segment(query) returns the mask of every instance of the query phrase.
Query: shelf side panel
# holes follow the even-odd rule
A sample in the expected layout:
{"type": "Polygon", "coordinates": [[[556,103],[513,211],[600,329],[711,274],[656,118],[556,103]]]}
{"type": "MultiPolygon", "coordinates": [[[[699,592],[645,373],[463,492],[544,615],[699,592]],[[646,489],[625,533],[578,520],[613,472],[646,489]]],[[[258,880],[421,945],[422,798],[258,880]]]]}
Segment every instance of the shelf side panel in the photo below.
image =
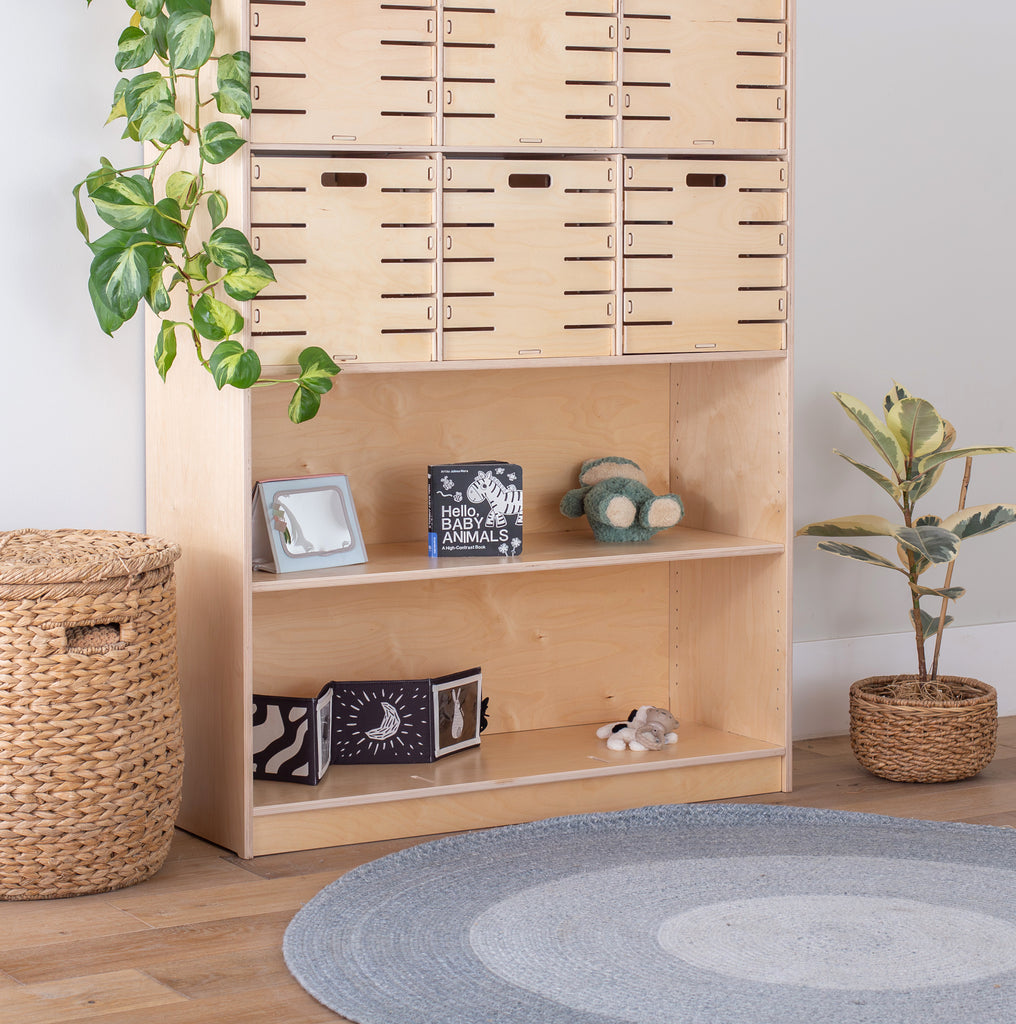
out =
{"type": "Polygon", "coordinates": [[[771,743],[788,744],[790,643],[786,561],[782,555],[746,560],[727,560],[683,563],[676,570],[675,684],[671,702],[678,716],[741,735],[757,737],[771,743]]]}
{"type": "Polygon", "coordinates": [[[687,561],[675,567],[674,622],[675,665],[673,702],[680,713],[705,724],[783,744],[789,736],[791,640],[790,601],[790,515],[789,360],[754,365],[746,372],[745,364],[717,364],[686,367],[675,378],[675,488],[685,499],[687,525],[728,533],[743,532],[784,545],[783,553],[754,559],[687,561]]]}
{"type": "Polygon", "coordinates": [[[790,450],[789,421],[790,410],[789,361],[779,360],[762,363],[705,363],[674,366],[674,456],[672,488],[683,497],[685,508],[684,526],[784,543],[788,543],[790,450]]]}
{"type": "MultiPolygon", "coordinates": [[[[180,543],[182,554],[177,566],[178,651],[185,750],[184,789],[179,826],[248,857],[252,839],[249,717],[250,579],[250,521],[248,395],[231,387],[218,392],[211,377],[184,348],[181,334],[181,353],[163,383],[150,357],[146,363],[146,469],[147,531],[180,543]]],[[[204,167],[207,185],[230,197],[228,227],[244,230],[246,212],[246,160],[241,155],[222,164],[204,167]]],[[[242,46],[243,28],[239,5],[221,5],[215,26],[219,49],[229,52],[242,46]]],[[[153,350],[159,322],[149,312],[146,316],[147,349],[153,350]]],[[[214,64],[202,86],[205,96],[214,90],[214,64]]],[[[163,178],[179,168],[165,159],[158,169],[163,178]]],[[[195,145],[183,159],[197,161],[195,145]]],[[[185,321],[186,312],[168,314],[185,321]]]]}
{"type": "Polygon", "coordinates": [[[180,361],[163,384],[152,365],[148,369],[147,531],[179,542],[183,553],[177,565],[178,605],[178,649],[185,750],[184,797],[178,825],[237,852],[249,845],[249,744],[246,727],[250,700],[244,696],[245,650],[249,645],[249,548],[243,523],[249,519],[250,500],[245,463],[244,394],[217,392],[207,374],[180,361]]]}

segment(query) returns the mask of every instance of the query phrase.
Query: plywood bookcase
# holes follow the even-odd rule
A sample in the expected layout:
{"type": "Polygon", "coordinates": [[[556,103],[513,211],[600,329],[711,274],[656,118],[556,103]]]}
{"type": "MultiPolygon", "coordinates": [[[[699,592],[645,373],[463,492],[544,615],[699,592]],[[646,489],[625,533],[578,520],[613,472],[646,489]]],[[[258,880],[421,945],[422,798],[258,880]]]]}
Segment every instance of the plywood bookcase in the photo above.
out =
{"type": "Polygon", "coordinates": [[[767,793],[789,788],[790,276],[792,10],[788,0],[495,0],[467,10],[429,0],[216,1],[220,40],[252,49],[254,105],[250,157],[219,171],[233,217],[279,278],[249,309],[250,339],[267,364],[290,364],[304,345],[322,345],[345,366],[315,421],[290,425],[280,389],[220,393],[181,359],[166,383],[152,379],[148,399],[149,530],[179,540],[180,659],[185,711],[186,779],[181,825],[244,856],[514,822],[564,813],[767,793]],[[491,720],[481,746],[427,765],[335,766],[317,787],[251,780],[251,694],[313,695],[330,679],[431,677],[481,664],[491,720]],[[370,560],[365,565],[280,575],[251,572],[250,498],[257,479],[336,473],[349,475],[370,560]],[[489,458],[518,462],[525,472],[525,543],[521,558],[431,559],[426,554],[426,465],[489,458]],[[655,490],[679,492],[687,509],[682,524],[645,544],[604,545],[557,507],[585,458],[620,454],[641,464],[655,490]],[[657,753],[609,752],[594,730],[646,702],[670,707],[681,721],[679,744],[657,753]]]}

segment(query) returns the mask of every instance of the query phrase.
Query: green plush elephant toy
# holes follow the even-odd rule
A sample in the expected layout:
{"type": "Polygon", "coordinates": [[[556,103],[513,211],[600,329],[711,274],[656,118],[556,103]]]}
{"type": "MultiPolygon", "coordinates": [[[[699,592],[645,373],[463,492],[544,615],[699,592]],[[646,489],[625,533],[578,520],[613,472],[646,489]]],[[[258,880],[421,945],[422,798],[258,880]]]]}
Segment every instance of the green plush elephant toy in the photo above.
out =
{"type": "Polygon", "coordinates": [[[560,503],[560,511],[569,518],[587,517],[597,540],[607,542],[645,542],[660,531],[674,526],[681,520],[684,510],[680,497],[674,494],[656,495],[648,488],[645,474],[635,462],[621,457],[605,457],[584,461],[579,474],[579,487],[566,493],[560,503]]]}

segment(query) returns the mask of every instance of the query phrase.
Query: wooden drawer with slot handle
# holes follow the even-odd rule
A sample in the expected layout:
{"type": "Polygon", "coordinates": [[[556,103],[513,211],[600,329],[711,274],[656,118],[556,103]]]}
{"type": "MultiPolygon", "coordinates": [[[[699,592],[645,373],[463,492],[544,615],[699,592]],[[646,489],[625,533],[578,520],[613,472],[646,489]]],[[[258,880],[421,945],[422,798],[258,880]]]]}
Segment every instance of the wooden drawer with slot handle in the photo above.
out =
{"type": "Polygon", "coordinates": [[[734,161],[628,158],[624,164],[623,291],[623,348],[629,354],[687,351],[780,349],[785,346],[787,310],[788,195],[786,163],[778,160],[744,160],[734,161]]]}
{"type": "Polygon", "coordinates": [[[252,301],[252,340],[264,363],[291,364],[302,347],[317,344],[339,361],[392,362],[429,360],[434,357],[438,302],[436,291],[437,222],[436,217],[437,160],[427,157],[372,158],[319,156],[288,157],[258,154],[252,157],[251,237],[254,250],[272,266],[278,280],[252,301]]]}

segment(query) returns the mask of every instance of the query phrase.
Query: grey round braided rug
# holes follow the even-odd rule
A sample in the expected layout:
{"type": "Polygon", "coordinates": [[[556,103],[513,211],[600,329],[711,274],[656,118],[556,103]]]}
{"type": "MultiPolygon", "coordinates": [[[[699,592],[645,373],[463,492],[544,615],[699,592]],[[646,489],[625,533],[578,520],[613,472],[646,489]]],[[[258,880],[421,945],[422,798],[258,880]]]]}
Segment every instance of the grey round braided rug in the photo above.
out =
{"type": "Polygon", "coordinates": [[[863,814],[766,805],[673,805],[554,819],[450,837],[409,848],[353,870],[320,892],[296,915],[285,934],[284,953],[293,976],[319,1001],[358,1024],[826,1024],[999,1024],[1016,1020],[1016,831],[997,827],[934,823],[863,814]]]}

